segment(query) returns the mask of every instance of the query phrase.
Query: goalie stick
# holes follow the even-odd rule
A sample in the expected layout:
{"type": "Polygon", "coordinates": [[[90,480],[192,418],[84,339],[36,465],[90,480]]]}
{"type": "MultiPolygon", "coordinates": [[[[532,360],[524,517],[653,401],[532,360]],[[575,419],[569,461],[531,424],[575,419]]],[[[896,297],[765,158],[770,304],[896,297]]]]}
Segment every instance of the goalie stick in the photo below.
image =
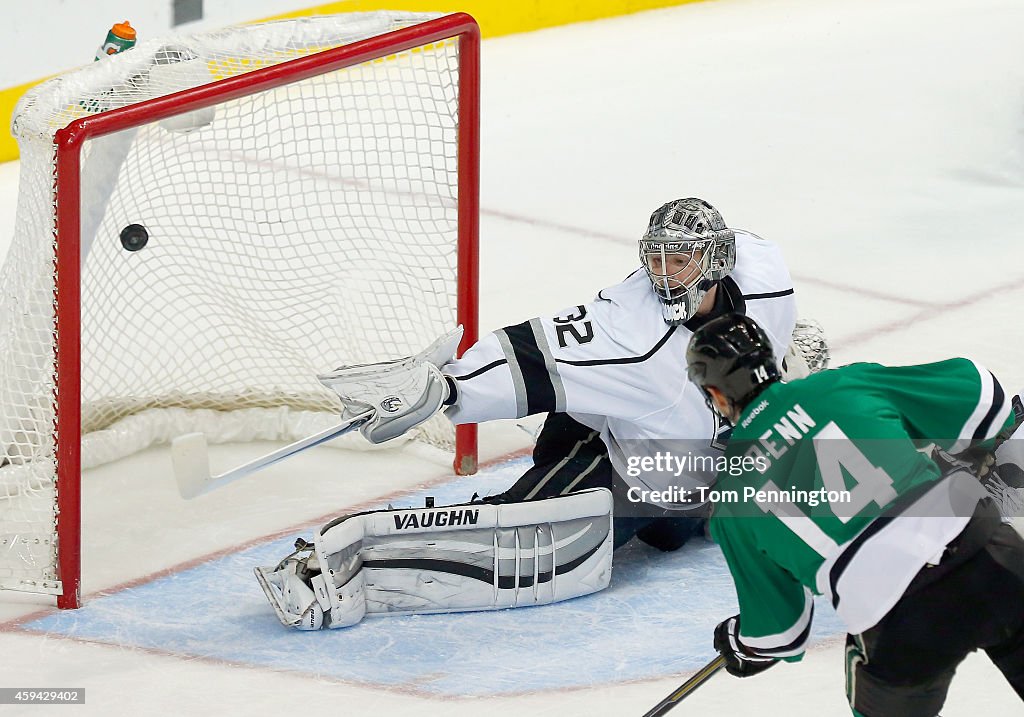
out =
{"type": "Polygon", "coordinates": [[[649,711],[645,713],[643,717],[659,717],[665,714],[710,678],[725,665],[725,657],[720,655],[702,668],[679,687],[649,711]]]}
{"type": "Polygon", "coordinates": [[[371,409],[348,420],[317,433],[306,437],[219,475],[211,475],[207,442],[204,433],[185,434],[174,439],[171,446],[172,465],[179,492],[183,499],[189,500],[229,484],[303,450],[316,446],[357,429],[371,419],[375,412],[371,409]]]}

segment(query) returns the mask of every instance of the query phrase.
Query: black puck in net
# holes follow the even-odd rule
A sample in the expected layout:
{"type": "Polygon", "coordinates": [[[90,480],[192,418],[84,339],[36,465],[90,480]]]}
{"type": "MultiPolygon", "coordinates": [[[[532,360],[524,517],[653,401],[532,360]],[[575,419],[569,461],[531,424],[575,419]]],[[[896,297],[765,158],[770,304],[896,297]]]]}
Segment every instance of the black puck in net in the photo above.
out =
{"type": "Polygon", "coordinates": [[[142,249],[147,245],[149,237],[148,232],[145,227],[139,224],[130,224],[122,229],[120,233],[120,240],[123,247],[128,251],[134,252],[142,249]]]}

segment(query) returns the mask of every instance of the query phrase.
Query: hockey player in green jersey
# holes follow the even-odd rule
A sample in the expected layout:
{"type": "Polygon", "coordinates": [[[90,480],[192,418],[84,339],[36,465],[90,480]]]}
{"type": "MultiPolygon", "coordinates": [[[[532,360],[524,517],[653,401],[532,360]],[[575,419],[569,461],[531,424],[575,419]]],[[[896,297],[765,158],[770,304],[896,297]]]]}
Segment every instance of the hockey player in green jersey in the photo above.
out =
{"type": "MultiPolygon", "coordinates": [[[[999,432],[1013,429],[1011,402],[991,373],[966,358],[904,368],[859,363],[783,384],[776,369],[770,343],[754,320],[733,313],[710,322],[693,335],[687,353],[689,378],[704,391],[710,405],[735,426],[725,455],[738,470],[720,473],[710,531],[724,552],[736,586],[741,612],[717,626],[714,641],[730,673],[743,677],[765,670],[779,659],[800,660],[810,631],[814,593],[828,598],[847,627],[847,687],[853,713],[865,716],[934,717],[942,706],[955,669],[968,653],[982,647],[1024,699],[1024,540],[1003,518],[975,475],[961,467],[943,470],[920,449],[931,443],[953,455],[984,456],[999,432]]],[[[991,460],[971,460],[967,465],[990,466],[991,460]]]]}

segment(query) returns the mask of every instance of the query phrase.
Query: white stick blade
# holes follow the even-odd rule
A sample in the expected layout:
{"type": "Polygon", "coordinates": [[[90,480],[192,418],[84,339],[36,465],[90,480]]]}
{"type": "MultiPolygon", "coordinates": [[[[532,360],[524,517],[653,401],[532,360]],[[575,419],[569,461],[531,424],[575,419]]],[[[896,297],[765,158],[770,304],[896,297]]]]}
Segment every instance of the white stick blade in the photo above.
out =
{"type": "Polygon", "coordinates": [[[188,500],[202,494],[211,477],[209,463],[207,443],[203,433],[190,433],[178,437],[173,440],[171,446],[171,453],[173,468],[179,491],[182,498],[188,500]]]}

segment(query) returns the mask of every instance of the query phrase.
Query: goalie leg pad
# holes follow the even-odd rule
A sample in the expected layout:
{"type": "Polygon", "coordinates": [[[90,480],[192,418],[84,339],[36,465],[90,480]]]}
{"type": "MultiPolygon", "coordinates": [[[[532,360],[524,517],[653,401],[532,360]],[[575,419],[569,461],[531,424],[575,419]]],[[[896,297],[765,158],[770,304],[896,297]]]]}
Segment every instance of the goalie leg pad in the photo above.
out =
{"type": "MultiPolygon", "coordinates": [[[[607,489],[596,489],[543,500],[496,505],[477,503],[432,508],[377,511],[344,516],[323,527],[316,543],[316,557],[323,583],[323,594],[314,577],[310,591],[325,614],[321,624],[332,629],[354,624],[365,614],[418,614],[485,610],[552,603],[600,591],[610,583],[612,554],[612,496],[607,489]]],[[[298,627],[295,616],[302,604],[277,612],[289,616],[284,624],[298,627]]]]}

